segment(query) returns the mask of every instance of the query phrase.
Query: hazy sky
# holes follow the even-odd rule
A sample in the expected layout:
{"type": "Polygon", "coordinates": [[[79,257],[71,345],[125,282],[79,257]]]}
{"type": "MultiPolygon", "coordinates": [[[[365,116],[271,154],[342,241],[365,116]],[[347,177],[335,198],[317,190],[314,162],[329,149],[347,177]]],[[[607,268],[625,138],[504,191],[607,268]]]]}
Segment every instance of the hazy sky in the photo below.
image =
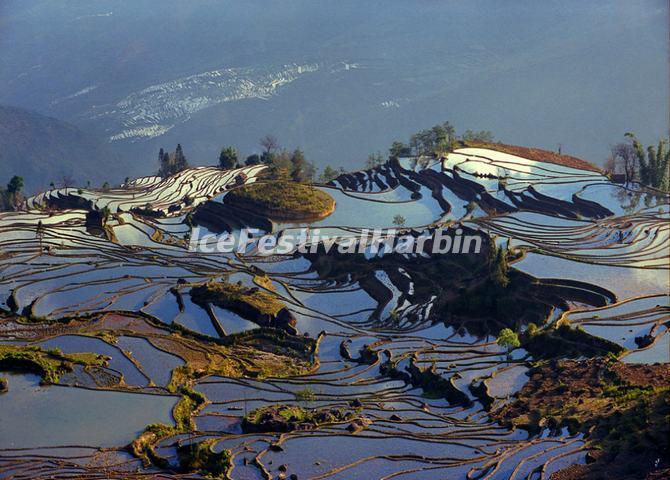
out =
{"type": "MultiPolygon", "coordinates": [[[[360,166],[370,151],[385,150],[393,139],[405,140],[410,133],[448,119],[459,129],[489,129],[504,142],[557,149],[602,164],[610,144],[619,141],[627,130],[636,132],[646,142],[655,141],[668,130],[668,2],[661,0],[577,1],[343,0],[224,1],[204,0],[68,0],[2,0],[0,8],[0,103],[27,107],[74,123],[105,138],[118,134],[129,119],[118,115],[118,102],[151,86],[177,82],[192,75],[227,68],[248,69],[251,83],[258,81],[258,71],[293,64],[317,63],[319,70],[291,80],[267,97],[229,101],[190,113],[171,123],[168,133],[155,139],[112,143],[138,174],[153,168],[154,152],[162,145],[171,147],[179,141],[196,163],[214,163],[218,148],[231,142],[247,154],[255,151],[258,137],[273,132],[288,147],[300,146],[320,165],[360,166]]],[[[151,106],[159,115],[171,101],[168,94],[151,106]]],[[[185,94],[193,103],[202,100],[202,90],[185,94]]]]}

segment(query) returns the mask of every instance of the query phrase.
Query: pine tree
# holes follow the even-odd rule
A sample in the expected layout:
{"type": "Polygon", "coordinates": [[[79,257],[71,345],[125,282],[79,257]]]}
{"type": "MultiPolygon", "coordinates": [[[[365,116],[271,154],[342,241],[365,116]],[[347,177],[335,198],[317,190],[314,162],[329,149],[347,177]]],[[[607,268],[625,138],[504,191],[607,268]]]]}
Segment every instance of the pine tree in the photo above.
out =
{"type": "Polygon", "coordinates": [[[21,194],[22,189],[24,184],[23,178],[18,176],[13,176],[10,181],[7,185],[6,192],[4,192],[5,202],[2,203],[7,203],[7,208],[14,209],[21,203],[23,198],[21,194]]]}
{"type": "Polygon", "coordinates": [[[327,165],[324,169],[319,178],[320,183],[327,183],[334,179],[338,176],[338,172],[329,165],[327,165]]]}
{"type": "Polygon", "coordinates": [[[291,177],[293,181],[298,182],[304,182],[307,180],[306,175],[306,165],[307,163],[305,159],[304,154],[300,149],[295,149],[291,156],[291,177]]]}
{"type": "Polygon", "coordinates": [[[272,154],[270,164],[269,162],[268,177],[275,180],[287,180],[291,179],[291,173],[293,169],[293,165],[291,159],[291,155],[287,150],[283,149],[282,150],[272,154]]]}
{"type": "Polygon", "coordinates": [[[509,265],[507,259],[507,250],[501,247],[496,246],[494,238],[491,238],[488,257],[489,272],[489,276],[492,282],[497,286],[505,288],[509,283],[508,271],[509,273],[509,265]]]}
{"type": "Polygon", "coordinates": [[[245,161],[245,165],[250,166],[257,165],[261,164],[261,157],[257,154],[252,154],[247,157],[245,161]]]}
{"type": "Polygon", "coordinates": [[[235,168],[238,162],[238,153],[234,146],[229,146],[222,149],[219,156],[219,167],[223,169],[231,169],[235,168]]]}
{"type": "Polygon", "coordinates": [[[158,157],[159,163],[159,167],[157,175],[161,177],[165,177],[169,176],[169,155],[165,152],[163,148],[160,148],[158,157]]]}
{"type": "Polygon", "coordinates": [[[173,173],[177,173],[188,168],[188,162],[183,152],[181,144],[178,144],[176,148],[175,155],[175,164],[174,168],[177,170],[173,173]]]}
{"type": "Polygon", "coordinates": [[[160,165],[158,175],[164,178],[168,177],[188,168],[189,168],[188,162],[183,153],[182,147],[178,143],[175,153],[170,154],[161,148],[159,153],[160,165]]]}
{"type": "Polygon", "coordinates": [[[7,191],[12,194],[16,194],[20,192],[23,187],[24,183],[23,178],[18,176],[13,176],[7,186],[7,191]]]}
{"type": "Polygon", "coordinates": [[[313,162],[306,162],[306,164],[304,170],[304,177],[306,182],[313,182],[316,176],[317,168],[314,164],[313,162]]]}

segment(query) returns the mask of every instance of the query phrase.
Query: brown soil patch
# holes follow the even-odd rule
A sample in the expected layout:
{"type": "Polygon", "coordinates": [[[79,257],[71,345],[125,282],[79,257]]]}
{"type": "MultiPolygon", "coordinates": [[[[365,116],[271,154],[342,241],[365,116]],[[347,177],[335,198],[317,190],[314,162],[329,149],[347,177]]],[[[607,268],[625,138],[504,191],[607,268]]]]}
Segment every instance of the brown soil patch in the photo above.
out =
{"type": "Polygon", "coordinates": [[[668,468],[670,427],[670,364],[626,364],[601,358],[585,360],[550,361],[529,371],[530,379],[517,395],[517,399],[492,414],[492,418],[506,425],[522,427],[536,434],[545,428],[556,430],[566,426],[574,433],[581,432],[587,436],[590,460],[586,465],[573,466],[553,475],[551,480],[612,478],[623,479],[644,479],[649,474],[668,468]]]}
{"type": "Polygon", "coordinates": [[[529,147],[525,147],[495,143],[462,142],[464,147],[479,148],[485,148],[510,154],[537,161],[549,163],[601,173],[600,169],[594,165],[582,159],[572,156],[560,154],[542,149],[529,147]]]}

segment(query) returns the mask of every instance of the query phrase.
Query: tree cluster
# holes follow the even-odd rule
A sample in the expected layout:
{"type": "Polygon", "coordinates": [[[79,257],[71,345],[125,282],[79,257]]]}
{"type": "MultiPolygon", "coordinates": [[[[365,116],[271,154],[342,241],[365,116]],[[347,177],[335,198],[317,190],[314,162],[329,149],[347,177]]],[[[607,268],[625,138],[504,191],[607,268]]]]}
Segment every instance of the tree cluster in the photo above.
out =
{"type": "Polygon", "coordinates": [[[470,142],[493,143],[495,140],[494,136],[492,132],[487,130],[475,131],[467,129],[461,136],[462,141],[470,142]]]}
{"type": "Polygon", "coordinates": [[[159,168],[157,175],[164,178],[174,175],[190,167],[183,151],[181,144],[178,144],[176,148],[175,152],[169,153],[165,151],[161,148],[159,152],[159,168]]]}
{"type": "Polygon", "coordinates": [[[329,165],[327,165],[323,170],[321,174],[318,178],[319,182],[324,184],[329,182],[333,180],[343,174],[347,172],[341,166],[338,170],[334,168],[329,165]]]}
{"type": "Polygon", "coordinates": [[[668,149],[668,140],[664,139],[660,140],[657,147],[651,146],[647,147],[646,152],[642,145],[633,134],[627,132],[626,136],[630,138],[636,155],[639,166],[639,174],[641,183],[648,186],[665,191],[669,191],[670,183],[669,179],[670,173],[670,149],[668,149]]]}
{"type": "Polygon", "coordinates": [[[269,174],[271,178],[281,180],[291,180],[295,182],[308,182],[313,180],[316,172],[314,165],[307,161],[302,150],[297,148],[291,152],[286,149],[281,147],[277,139],[271,135],[267,135],[260,140],[260,144],[263,149],[259,162],[269,166],[269,174]]]}
{"type": "MultiPolygon", "coordinates": [[[[454,144],[458,141],[490,143],[494,142],[494,136],[492,132],[487,130],[476,131],[470,130],[466,130],[459,138],[454,127],[449,121],[445,121],[430,128],[422,130],[411,135],[407,144],[400,141],[394,141],[389,149],[389,157],[394,158],[414,156],[415,157],[426,157],[439,156],[447,153],[453,150],[454,144]]],[[[378,165],[383,164],[385,160],[381,156],[381,152],[375,154],[371,154],[366,163],[366,168],[370,169],[378,165]]],[[[423,169],[428,162],[420,162],[423,169]]]]}
{"type": "MultiPolygon", "coordinates": [[[[300,149],[290,151],[281,147],[277,139],[271,135],[267,135],[258,142],[263,149],[261,155],[252,154],[245,158],[245,165],[250,166],[263,164],[267,165],[270,178],[281,180],[291,180],[297,182],[309,182],[313,180],[316,172],[314,165],[305,158],[304,152],[300,149]]],[[[224,169],[230,169],[240,167],[238,150],[231,145],[222,149],[219,158],[219,166],[224,169]]]]}
{"type": "Polygon", "coordinates": [[[233,146],[229,146],[222,149],[219,156],[219,167],[223,169],[233,169],[239,167],[238,154],[237,149],[233,146]]]}
{"type": "Polygon", "coordinates": [[[429,155],[445,153],[451,150],[452,142],[456,140],[456,135],[455,128],[447,121],[442,124],[435,125],[431,128],[422,130],[412,135],[409,141],[409,146],[412,152],[416,155],[429,155]]]}
{"type": "Polygon", "coordinates": [[[490,279],[496,287],[506,288],[509,284],[509,264],[508,260],[509,252],[509,248],[498,247],[493,239],[490,241],[490,249],[488,257],[489,275],[490,279]]]}
{"type": "Polygon", "coordinates": [[[628,141],[616,144],[611,149],[611,154],[606,163],[605,167],[606,171],[616,174],[622,174],[626,183],[639,181],[641,184],[661,190],[666,191],[670,188],[670,152],[667,139],[661,139],[656,147],[650,146],[645,149],[633,133],[625,133],[628,141]]]}

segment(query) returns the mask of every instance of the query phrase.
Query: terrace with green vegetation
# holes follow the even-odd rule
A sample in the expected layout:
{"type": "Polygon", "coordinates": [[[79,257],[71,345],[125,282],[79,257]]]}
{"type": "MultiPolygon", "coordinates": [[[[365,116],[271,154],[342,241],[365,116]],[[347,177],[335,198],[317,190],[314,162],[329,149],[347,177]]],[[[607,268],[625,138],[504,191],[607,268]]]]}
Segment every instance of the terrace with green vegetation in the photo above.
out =
{"type": "Polygon", "coordinates": [[[230,451],[225,449],[216,452],[212,449],[217,442],[216,439],[209,439],[204,441],[180,446],[177,449],[180,470],[187,472],[198,472],[208,477],[217,478],[228,478],[228,473],[232,465],[232,456],[230,451]]]}
{"type": "Polygon", "coordinates": [[[193,301],[197,304],[211,303],[224,308],[229,308],[242,314],[252,311],[259,315],[267,315],[272,317],[276,317],[280,311],[286,308],[284,304],[274,295],[255,287],[251,288],[236,284],[212,280],[203,285],[197,286],[191,289],[190,294],[193,301]]]}
{"type": "Polygon", "coordinates": [[[57,349],[46,350],[35,346],[11,345],[0,345],[0,370],[35,373],[41,376],[44,382],[57,383],[63,373],[72,371],[75,365],[87,367],[94,366],[105,366],[109,358],[92,353],[81,353],[65,354],[57,349]]]}
{"type": "MultiPolygon", "coordinates": [[[[667,197],[608,182],[607,177],[580,164],[583,172],[548,164],[570,165],[565,154],[494,144],[490,132],[467,132],[458,139],[448,122],[414,134],[407,145],[395,143],[389,160],[374,154],[368,170],[341,175],[328,187],[313,188],[297,151],[289,157],[269,143],[260,164],[239,168],[233,150],[224,151],[222,167],[182,168],[174,155],[162,155],[166,179],[144,178],[110,189],[58,189],[26,199],[29,210],[0,215],[0,259],[6,305],[0,312],[1,361],[7,370],[37,373],[59,387],[25,389],[37,379],[13,374],[2,402],[21,412],[23,398],[49,394],[73,413],[59,445],[79,445],[78,431],[100,435],[79,468],[49,449],[20,456],[2,429],[9,422],[20,432],[29,416],[7,415],[0,426],[0,446],[19,475],[98,477],[101,457],[119,455],[103,473],[110,478],[149,475],[229,478],[383,478],[411,471],[418,478],[480,478],[514,471],[519,479],[589,460],[600,466],[650,465],[667,455],[661,436],[667,419],[668,370],[653,364],[667,361],[667,197]],[[336,206],[325,192],[337,197],[338,212],[326,222],[328,232],[347,237],[359,233],[369,220],[415,235],[441,227],[447,236],[478,235],[482,250],[461,254],[347,253],[325,245],[290,255],[204,255],[187,247],[196,224],[218,234],[251,227],[266,231],[320,224],[296,217],[336,206]],[[105,420],[121,425],[133,416],[125,404],[119,421],[104,407],[85,420],[70,398],[85,391],[67,385],[106,390],[100,396],[141,406],[147,414],[110,442],[105,420]],[[461,140],[487,149],[460,153],[452,150],[461,140]],[[626,371],[626,361],[649,364],[626,371]],[[360,448],[384,439],[379,449],[360,448]],[[503,149],[519,156],[513,160],[499,153],[503,149]],[[522,427],[537,435],[520,434],[513,429],[522,427]],[[323,204],[312,199],[326,194],[323,204]]],[[[24,449],[41,446],[44,436],[30,430],[24,449]]]]}
{"type": "Polygon", "coordinates": [[[586,360],[560,360],[543,363],[528,372],[530,379],[517,395],[516,399],[492,414],[493,418],[507,425],[520,427],[537,434],[547,427],[555,432],[566,426],[572,434],[580,432],[587,435],[590,448],[587,465],[573,465],[562,478],[645,478],[636,475],[651,472],[658,458],[668,458],[670,451],[670,364],[631,365],[620,362],[611,357],[586,360]]]}
{"type": "Polygon", "coordinates": [[[356,413],[340,408],[314,409],[307,409],[298,405],[271,405],[269,406],[261,407],[251,412],[243,418],[242,428],[245,433],[270,432],[284,432],[311,429],[323,424],[343,422],[352,418],[356,413]]]}
{"type": "Polygon", "coordinates": [[[238,188],[228,193],[224,198],[224,203],[256,212],[264,215],[274,220],[295,220],[323,218],[331,214],[335,208],[335,201],[329,194],[317,188],[307,185],[293,182],[281,181],[267,183],[255,183],[238,188]]]}

